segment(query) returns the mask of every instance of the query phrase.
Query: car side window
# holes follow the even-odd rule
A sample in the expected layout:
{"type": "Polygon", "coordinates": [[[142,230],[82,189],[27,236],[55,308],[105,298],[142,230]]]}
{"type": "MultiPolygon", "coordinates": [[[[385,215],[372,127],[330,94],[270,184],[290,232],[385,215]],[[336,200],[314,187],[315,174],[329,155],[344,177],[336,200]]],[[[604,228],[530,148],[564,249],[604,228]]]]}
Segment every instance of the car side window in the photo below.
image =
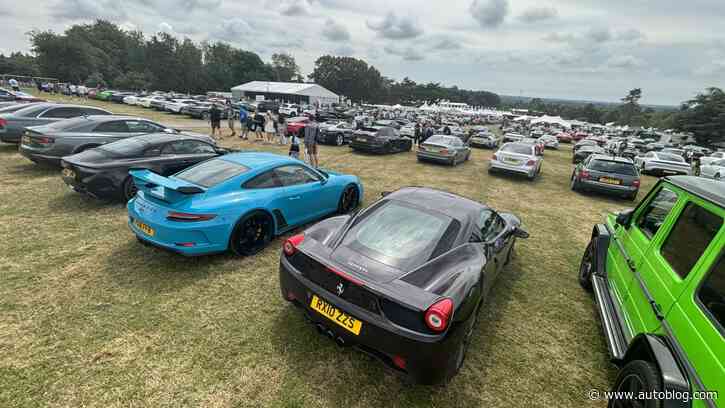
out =
{"type": "Polygon", "coordinates": [[[705,278],[697,293],[697,298],[701,307],[709,314],[710,318],[719,324],[721,333],[725,333],[725,256],[721,255],[717,263],[705,278]]]}
{"type": "Polygon", "coordinates": [[[259,175],[250,180],[243,185],[243,188],[250,189],[265,189],[270,188],[281,187],[282,185],[278,178],[276,173],[274,170],[270,170],[259,175]]]}
{"type": "Polygon", "coordinates": [[[208,144],[200,141],[192,140],[183,140],[181,141],[173,142],[175,152],[178,154],[197,154],[214,153],[216,152],[214,148],[208,144]]]}
{"type": "Polygon", "coordinates": [[[486,209],[481,212],[477,225],[480,230],[480,235],[484,242],[487,242],[492,240],[502,233],[505,228],[505,221],[496,213],[490,209],[486,209]]]}
{"type": "Polygon", "coordinates": [[[154,146],[149,148],[144,151],[144,156],[147,157],[155,157],[160,155],[161,153],[161,147],[159,146],[154,146]]]}
{"type": "Polygon", "coordinates": [[[150,133],[160,131],[164,128],[145,121],[125,121],[130,133],[150,133]]]}
{"type": "Polygon", "coordinates": [[[125,121],[110,121],[108,122],[104,122],[98,125],[94,130],[94,132],[99,132],[120,133],[127,133],[129,130],[127,126],[125,121]]]}
{"type": "Polygon", "coordinates": [[[92,108],[83,108],[82,110],[82,114],[90,116],[91,115],[110,115],[110,113],[106,111],[92,108]]]}
{"type": "Polygon", "coordinates": [[[661,248],[660,252],[675,272],[683,279],[687,276],[716,235],[724,222],[721,217],[690,201],[680,215],[661,248]]]}
{"type": "Polygon", "coordinates": [[[655,235],[676,203],[677,201],[677,194],[666,188],[662,188],[648,204],[637,219],[636,226],[650,239],[655,235]]]}
{"type": "Polygon", "coordinates": [[[301,166],[291,165],[293,166],[286,166],[278,167],[275,172],[282,185],[287,186],[299,185],[311,183],[319,181],[319,177],[318,177],[308,170],[301,166]]]}
{"type": "Polygon", "coordinates": [[[70,118],[82,115],[80,108],[70,107],[57,107],[59,108],[54,108],[47,111],[43,113],[40,117],[45,118],[70,118]]]}
{"type": "Polygon", "coordinates": [[[163,146],[160,150],[161,155],[172,155],[176,154],[175,145],[175,143],[171,142],[173,143],[168,143],[163,146]]]}

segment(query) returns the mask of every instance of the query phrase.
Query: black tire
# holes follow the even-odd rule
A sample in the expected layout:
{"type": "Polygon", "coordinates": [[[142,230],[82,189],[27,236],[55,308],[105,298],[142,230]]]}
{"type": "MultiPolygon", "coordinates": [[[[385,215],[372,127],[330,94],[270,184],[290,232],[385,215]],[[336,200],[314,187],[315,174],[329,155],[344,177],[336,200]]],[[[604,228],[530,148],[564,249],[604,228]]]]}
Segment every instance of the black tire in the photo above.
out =
{"type": "Polygon", "coordinates": [[[359,204],[359,192],[356,186],[352,185],[348,185],[343,191],[340,198],[338,205],[338,214],[348,214],[352,212],[359,204]]]}
{"type": "Polygon", "coordinates": [[[477,325],[480,316],[481,306],[483,302],[479,301],[473,314],[469,317],[469,321],[464,329],[466,330],[460,343],[455,355],[456,357],[455,364],[452,371],[447,377],[446,382],[449,382],[462,368],[466,358],[468,349],[470,345],[470,341],[477,325]]]}
{"type": "Polygon", "coordinates": [[[577,192],[579,191],[579,188],[578,183],[574,174],[572,174],[571,180],[570,187],[572,191],[577,192]]]}
{"type": "Polygon", "coordinates": [[[578,280],[581,287],[588,292],[592,292],[592,287],[591,276],[594,270],[596,263],[596,238],[592,238],[584,252],[580,265],[578,273],[578,280]]]}
{"type": "Polygon", "coordinates": [[[412,149],[412,141],[407,141],[407,149],[406,147],[404,151],[411,151],[412,149]]]}
{"type": "Polygon", "coordinates": [[[344,136],[342,133],[338,133],[335,137],[335,145],[338,146],[342,146],[344,143],[344,136]]]}
{"type": "Polygon", "coordinates": [[[663,401],[650,398],[641,400],[636,399],[637,395],[647,396],[663,391],[663,387],[659,370],[654,364],[648,361],[640,360],[634,360],[625,365],[619,372],[615,381],[613,388],[613,392],[621,392],[623,399],[609,399],[608,408],[627,408],[631,407],[652,408],[661,408],[663,405],[663,401]],[[632,399],[624,399],[627,393],[635,397],[632,399]]]}
{"type": "Polygon", "coordinates": [[[128,176],[122,184],[121,193],[121,197],[124,202],[127,202],[135,196],[138,190],[131,176],[128,176]]]}
{"type": "Polygon", "coordinates": [[[256,211],[242,217],[235,227],[231,237],[230,248],[237,254],[241,256],[250,256],[258,253],[265,248],[272,238],[273,221],[269,215],[260,211],[256,211]]]}
{"type": "Polygon", "coordinates": [[[714,180],[719,181],[720,181],[721,177],[722,176],[718,173],[714,175],[713,178],[714,180]]]}
{"type": "Polygon", "coordinates": [[[634,192],[636,193],[631,194],[626,198],[631,201],[635,201],[637,200],[638,192],[634,192]]]}
{"type": "Polygon", "coordinates": [[[209,120],[210,116],[210,113],[208,112],[203,112],[201,117],[202,117],[203,120],[209,120]]]}

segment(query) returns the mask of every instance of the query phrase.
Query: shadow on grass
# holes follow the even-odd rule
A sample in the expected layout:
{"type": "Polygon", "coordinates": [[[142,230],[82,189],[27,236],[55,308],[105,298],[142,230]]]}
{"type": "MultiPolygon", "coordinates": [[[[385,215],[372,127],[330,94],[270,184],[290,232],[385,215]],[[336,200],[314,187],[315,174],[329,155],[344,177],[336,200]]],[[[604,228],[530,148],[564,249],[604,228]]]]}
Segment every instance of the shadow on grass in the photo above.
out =
{"type": "Polygon", "coordinates": [[[57,174],[60,181],[60,168],[45,164],[38,164],[28,161],[26,163],[8,166],[4,172],[8,175],[17,175],[21,177],[43,177],[57,174]]]}
{"type": "MultiPolygon", "coordinates": [[[[123,210],[126,205],[119,202],[102,200],[94,198],[88,195],[77,193],[68,188],[65,194],[55,196],[48,201],[48,208],[56,214],[83,215],[89,212],[93,212],[110,209],[119,210],[123,210]]],[[[61,179],[59,183],[63,183],[61,179]]]]}
{"type": "Polygon", "coordinates": [[[0,142],[0,153],[17,153],[18,151],[18,144],[6,143],[4,143],[0,142]]]}

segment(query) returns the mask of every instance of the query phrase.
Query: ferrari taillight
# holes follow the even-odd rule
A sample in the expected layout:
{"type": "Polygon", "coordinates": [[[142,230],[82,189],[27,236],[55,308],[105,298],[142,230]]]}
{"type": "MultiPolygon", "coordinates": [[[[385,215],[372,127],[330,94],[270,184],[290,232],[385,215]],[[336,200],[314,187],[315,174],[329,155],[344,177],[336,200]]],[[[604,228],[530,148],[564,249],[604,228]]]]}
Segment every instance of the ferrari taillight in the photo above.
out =
{"type": "Polygon", "coordinates": [[[432,330],[436,332],[442,332],[446,330],[453,312],[453,300],[446,298],[437,302],[428,308],[424,317],[426,325],[432,330]]]}
{"type": "Polygon", "coordinates": [[[207,221],[212,219],[217,216],[214,214],[196,214],[190,213],[176,212],[170,211],[166,217],[168,221],[187,222],[194,222],[207,221]]]}
{"type": "Polygon", "coordinates": [[[297,251],[297,246],[301,244],[304,240],[304,234],[300,234],[293,236],[286,240],[283,244],[283,251],[287,256],[291,256],[297,251]]]}

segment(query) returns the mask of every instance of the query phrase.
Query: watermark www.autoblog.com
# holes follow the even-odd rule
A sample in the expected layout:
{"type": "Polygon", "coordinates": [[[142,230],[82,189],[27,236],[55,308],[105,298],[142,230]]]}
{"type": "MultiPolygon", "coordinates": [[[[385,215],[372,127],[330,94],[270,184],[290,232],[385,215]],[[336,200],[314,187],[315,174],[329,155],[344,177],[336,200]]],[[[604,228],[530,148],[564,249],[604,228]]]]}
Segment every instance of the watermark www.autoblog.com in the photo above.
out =
{"type": "Polygon", "coordinates": [[[642,391],[638,392],[620,391],[601,391],[596,389],[592,389],[587,392],[588,399],[593,401],[606,400],[606,401],[613,400],[675,400],[684,401],[707,400],[714,401],[718,399],[718,391],[694,391],[696,392],[670,390],[660,391],[642,391]]]}

